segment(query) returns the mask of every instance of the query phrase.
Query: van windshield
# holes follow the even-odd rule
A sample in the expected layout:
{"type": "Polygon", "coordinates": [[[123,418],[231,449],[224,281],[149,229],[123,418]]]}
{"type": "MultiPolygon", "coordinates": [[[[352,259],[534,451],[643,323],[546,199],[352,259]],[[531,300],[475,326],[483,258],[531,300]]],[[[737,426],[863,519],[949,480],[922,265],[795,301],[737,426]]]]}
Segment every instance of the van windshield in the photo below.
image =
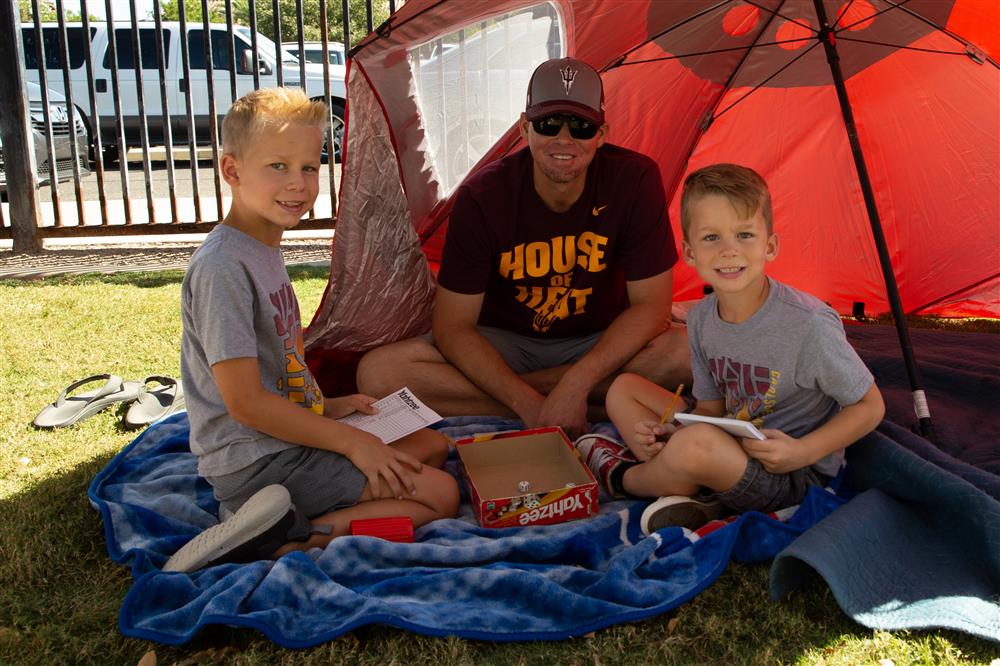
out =
{"type": "MultiPolygon", "coordinates": [[[[262,33],[257,32],[257,44],[259,53],[273,61],[277,60],[276,56],[277,48],[275,42],[262,33]]],[[[249,27],[241,26],[235,26],[234,31],[243,35],[248,41],[252,40],[252,34],[249,27]]],[[[289,62],[298,63],[298,59],[291,54],[283,51],[283,62],[289,62]]]]}

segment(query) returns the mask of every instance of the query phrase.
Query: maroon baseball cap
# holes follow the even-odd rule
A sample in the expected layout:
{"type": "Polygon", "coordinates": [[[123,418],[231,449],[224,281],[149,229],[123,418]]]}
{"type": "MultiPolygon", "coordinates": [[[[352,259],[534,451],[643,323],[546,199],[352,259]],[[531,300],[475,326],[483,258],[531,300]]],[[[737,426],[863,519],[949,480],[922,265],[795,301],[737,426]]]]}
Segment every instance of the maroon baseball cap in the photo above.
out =
{"type": "Polygon", "coordinates": [[[562,58],[545,61],[536,68],[529,82],[525,114],[528,120],[534,120],[558,113],[573,114],[596,124],[604,124],[604,98],[602,81],[596,70],[588,64],[575,58],[562,58]]]}

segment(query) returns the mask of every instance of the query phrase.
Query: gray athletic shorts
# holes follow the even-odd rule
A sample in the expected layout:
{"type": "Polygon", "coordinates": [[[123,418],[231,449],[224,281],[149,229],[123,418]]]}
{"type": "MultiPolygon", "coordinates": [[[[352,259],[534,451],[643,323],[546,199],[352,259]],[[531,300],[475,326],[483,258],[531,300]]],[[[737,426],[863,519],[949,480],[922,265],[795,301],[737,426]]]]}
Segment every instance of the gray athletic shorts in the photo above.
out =
{"type": "Polygon", "coordinates": [[[810,486],[824,487],[830,478],[809,467],[782,474],[773,474],[767,471],[757,459],[749,458],[745,472],[739,482],[733,487],[723,492],[707,494],[705,499],[717,499],[725,506],[740,513],[753,510],[767,513],[800,504],[810,486]]]}
{"type": "Polygon", "coordinates": [[[357,503],[368,480],[345,456],[329,451],[303,446],[297,446],[262,458],[245,468],[226,475],[207,477],[208,482],[213,486],[215,498],[227,509],[234,512],[256,492],[268,485],[281,484],[287,489],[295,506],[310,519],[357,503]]]}
{"type": "MultiPolygon", "coordinates": [[[[599,332],[586,336],[562,338],[539,338],[520,334],[494,327],[477,326],[477,330],[493,345],[510,368],[518,375],[567,364],[573,363],[587,353],[596,343],[603,332],[599,332]]],[[[433,344],[433,337],[428,333],[423,338],[433,344]]]]}

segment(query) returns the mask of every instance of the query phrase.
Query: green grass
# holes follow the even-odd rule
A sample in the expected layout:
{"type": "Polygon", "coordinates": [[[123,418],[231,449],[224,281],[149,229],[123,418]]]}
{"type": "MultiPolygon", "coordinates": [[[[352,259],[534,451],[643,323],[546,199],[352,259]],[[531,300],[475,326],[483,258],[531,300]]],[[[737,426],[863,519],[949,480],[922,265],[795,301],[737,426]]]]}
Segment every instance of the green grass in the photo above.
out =
{"type": "MultiPolygon", "coordinates": [[[[153,374],[178,375],[180,271],[151,273],[77,276],[25,282],[0,281],[0,564],[0,664],[136,664],[149,649],[155,651],[159,663],[304,664],[703,664],[875,664],[886,658],[897,664],[987,664],[1000,653],[998,645],[952,632],[873,632],[843,616],[827,588],[818,583],[778,603],[767,601],[767,566],[732,565],[710,588],[672,614],[634,624],[617,626],[572,641],[499,644],[450,638],[429,638],[386,627],[367,627],[311,650],[293,651],[276,647],[256,632],[219,627],[207,630],[186,647],[169,647],[123,637],[118,630],[118,609],[131,581],[128,570],[108,559],[100,518],[87,501],[86,488],[97,472],[134,437],[118,427],[121,411],[109,410],[68,429],[41,432],[29,426],[33,416],[68,384],[87,375],[110,372],[135,380],[153,374]]],[[[306,320],[316,309],[326,281],[325,268],[290,269],[306,320]]]]}

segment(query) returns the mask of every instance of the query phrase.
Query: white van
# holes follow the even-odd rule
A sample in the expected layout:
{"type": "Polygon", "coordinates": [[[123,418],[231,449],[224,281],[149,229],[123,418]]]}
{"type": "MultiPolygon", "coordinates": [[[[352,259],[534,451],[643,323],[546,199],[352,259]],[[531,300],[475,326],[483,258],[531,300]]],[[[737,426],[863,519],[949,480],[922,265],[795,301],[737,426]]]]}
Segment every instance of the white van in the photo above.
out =
{"type": "MultiPolygon", "coordinates": [[[[175,145],[186,145],[188,140],[187,94],[190,90],[196,140],[199,145],[210,144],[208,87],[203,23],[187,23],[189,77],[184,76],[179,22],[162,22],[165,95],[171,123],[172,140],[175,145]]],[[[117,158],[116,114],[112,89],[112,72],[108,23],[90,23],[90,50],[93,67],[97,114],[100,122],[101,142],[106,160],[117,158]]],[[[152,146],[164,144],[163,107],[158,66],[155,23],[151,21],[137,22],[140,60],[139,77],[147,128],[152,146]]],[[[135,62],[133,56],[131,22],[115,22],[114,31],[119,96],[126,147],[141,146],[140,120],[135,62]]],[[[303,87],[312,98],[324,97],[323,72],[308,68],[303,86],[298,60],[287,56],[278,62],[275,43],[258,32],[257,49],[260,88],[278,86],[278,68],[281,67],[282,85],[303,87]]],[[[72,89],[72,101],[86,124],[92,140],[94,128],[85,60],[85,40],[82,23],[66,23],[69,77],[72,89]]],[[[213,91],[220,131],[222,118],[233,102],[228,34],[225,24],[210,24],[213,91]]],[[[251,29],[234,25],[232,38],[237,98],[254,89],[251,29]]],[[[48,88],[64,92],[58,23],[41,23],[48,88]]],[[[344,66],[330,68],[330,90],[333,116],[334,152],[339,154],[346,96],[344,66]]],[[[27,80],[38,82],[37,36],[34,26],[26,25],[21,28],[27,80]]]]}

